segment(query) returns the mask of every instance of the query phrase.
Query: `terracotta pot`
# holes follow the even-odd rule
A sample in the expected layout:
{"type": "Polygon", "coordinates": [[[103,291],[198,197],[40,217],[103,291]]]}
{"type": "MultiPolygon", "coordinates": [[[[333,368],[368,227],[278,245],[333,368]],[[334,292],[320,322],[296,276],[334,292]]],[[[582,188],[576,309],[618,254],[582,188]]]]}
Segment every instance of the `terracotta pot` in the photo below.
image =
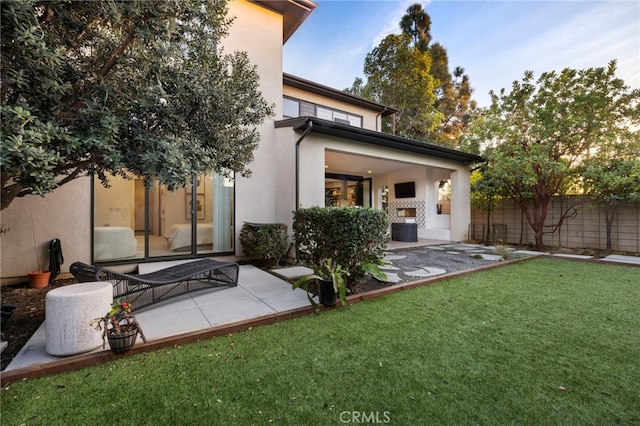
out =
{"type": "Polygon", "coordinates": [[[33,271],[28,273],[29,285],[32,288],[44,288],[48,286],[49,282],[50,275],[50,271],[33,271]]]}

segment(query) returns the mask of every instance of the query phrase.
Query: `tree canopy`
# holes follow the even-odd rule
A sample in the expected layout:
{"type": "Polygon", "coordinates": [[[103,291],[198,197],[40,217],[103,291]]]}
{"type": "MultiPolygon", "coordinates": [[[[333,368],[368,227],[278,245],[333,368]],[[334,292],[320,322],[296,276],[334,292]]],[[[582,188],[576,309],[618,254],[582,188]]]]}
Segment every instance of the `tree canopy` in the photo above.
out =
{"type": "Polygon", "coordinates": [[[620,143],[608,144],[599,147],[597,154],[589,157],[582,162],[578,170],[586,191],[593,199],[594,204],[603,206],[605,211],[606,245],[608,250],[612,250],[612,227],[619,204],[626,202],[640,202],[640,133],[636,132],[635,135],[631,134],[620,143]]]}
{"type": "Polygon", "coordinates": [[[185,185],[192,173],[211,172],[251,174],[247,167],[260,138],[255,127],[272,113],[272,107],[263,99],[258,87],[258,74],[244,52],[225,53],[219,44],[231,25],[225,1],[188,0],[71,2],[61,1],[10,0],[2,2],[1,81],[2,158],[0,163],[2,183],[2,208],[7,207],[15,198],[31,194],[43,195],[79,176],[94,173],[107,186],[109,173],[125,176],[125,170],[150,184],[156,180],[172,189],[185,185]]]}
{"type": "Polygon", "coordinates": [[[458,148],[460,136],[465,133],[476,112],[476,103],[471,99],[472,91],[469,79],[462,67],[456,67],[450,75],[446,49],[439,43],[431,43],[431,18],[419,2],[410,6],[400,22],[401,35],[393,34],[386,37],[365,59],[364,71],[366,82],[359,78],[355,79],[353,86],[347,91],[399,109],[395,122],[395,129],[387,122],[384,129],[404,136],[427,141],[454,148],[458,148]]]}
{"type": "Polygon", "coordinates": [[[391,123],[386,123],[385,129],[402,136],[423,139],[437,128],[442,118],[434,108],[435,97],[434,93],[436,82],[430,72],[431,61],[429,55],[411,47],[408,36],[392,34],[385,37],[377,47],[365,57],[364,71],[367,76],[367,83],[359,90],[359,94],[380,103],[392,106],[400,111],[396,114],[395,129],[391,128],[391,123]]]}
{"type": "MultiPolygon", "coordinates": [[[[492,184],[498,179],[502,195],[512,199],[523,211],[527,221],[535,232],[535,243],[537,250],[543,247],[543,235],[549,231],[553,232],[568,217],[572,215],[576,206],[570,203],[558,218],[549,223],[547,213],[552,197],[565,192],[570,183],[580,182],[581,164],[603,164],[595,158],[602,158],[613,147],[619,147],[637,141],[640,122],[640,90],[632,90],[615,76],[616,62],[612,61],[607,67],[578,70],[566,68],[559,72],[544,72],[536,81],[532,72],[526,72],[522,81],[515,81],[509,93],[503,89],[497,94],[491,91],[492,105],[475,127],[469,140],[483,138],[491,144],[484,150],[491,172],[492,184]]],[[[638,162],[638,152],[634,157],[631,162],[638,162]]],[[[587,184],[584,189],[591,190],[587,184]]]]}

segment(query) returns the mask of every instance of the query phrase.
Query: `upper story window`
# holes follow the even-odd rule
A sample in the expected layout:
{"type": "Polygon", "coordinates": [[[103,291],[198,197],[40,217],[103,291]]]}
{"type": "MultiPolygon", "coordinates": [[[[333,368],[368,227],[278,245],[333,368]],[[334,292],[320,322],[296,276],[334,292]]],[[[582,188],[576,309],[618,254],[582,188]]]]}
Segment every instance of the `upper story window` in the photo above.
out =
{"type": "Polygon", "coordinates": [[[300,100],[284,97],[283,100],[283,114],[284,118],[296,118],[302,116],[310,116],[353,126],[358,127],[362,127],[362,116],[351,114],[346,112],[300,100]]]}

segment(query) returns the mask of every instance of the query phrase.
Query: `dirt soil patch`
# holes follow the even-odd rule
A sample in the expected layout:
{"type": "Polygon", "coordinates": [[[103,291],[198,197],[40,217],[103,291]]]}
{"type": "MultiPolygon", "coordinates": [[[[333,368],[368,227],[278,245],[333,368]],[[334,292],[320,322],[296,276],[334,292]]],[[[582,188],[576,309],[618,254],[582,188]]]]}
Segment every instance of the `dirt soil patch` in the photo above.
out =
{"type": "Polygon", "coordinates": [[[3,314],[1,325],[1,341],[9,343],[1,355],[1,367],[3,371],[45,320],[45,297],[48,292],[59,287],[77,282],[74,278],[69,279],[60,279],[56,280],[46,288],[30,288],[27,282],[2,286],[1,291],[1,299],[2,310],[11,313],[8,318],[3,314]],[[9,306],[16,306],[11,312],[9,306]]]}

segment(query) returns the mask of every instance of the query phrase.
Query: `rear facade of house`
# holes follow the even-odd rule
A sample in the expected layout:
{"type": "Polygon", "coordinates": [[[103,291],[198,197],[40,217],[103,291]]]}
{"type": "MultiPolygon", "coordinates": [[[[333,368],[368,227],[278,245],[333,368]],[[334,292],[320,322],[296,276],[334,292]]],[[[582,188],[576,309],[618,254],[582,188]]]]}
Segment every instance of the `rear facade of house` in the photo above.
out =
{"type": "Polygon", "coordinates": [[[239,234],[243,223],[286,223],[291,230],[292,213],[297,207],[324,206],[365,206],[387,210],[390,223],[416,223],[418,237],[450,241],[466,240],[470,221],[469,176],[470,165],[481,160],[476,156],[379,132],[382,118],[394,113],[394,109],[282,72],[282,46],[317,6],[309,0],[298,0],[287,2],[234,0],[229,3],[229,14],[235,17],[229,36],[222,41],[226,51],[243,50],[258,68],[262,94],[267,101],[275,105],[275,115],[258,127],[261,139],[250,166],[252,177],[228,179],[216,174],[197,176],[190,186],[171,192],[160,184],[148,189],[139,179],[112,178],[110,188],[105,188],[90,176],[77,179],[59,188],[45,197],[30,196],[16,200],[2,213],[2,224],[10,230],[1,237],[1,276],[4,283],[19,281],[30,271],[48,268],[47,246],[51,239],[61,239],[65,262],[62,266],[63,274],[74,261],[106,265],[134,272],[139,263],[209,256],[242,255],[239,234]]]}

